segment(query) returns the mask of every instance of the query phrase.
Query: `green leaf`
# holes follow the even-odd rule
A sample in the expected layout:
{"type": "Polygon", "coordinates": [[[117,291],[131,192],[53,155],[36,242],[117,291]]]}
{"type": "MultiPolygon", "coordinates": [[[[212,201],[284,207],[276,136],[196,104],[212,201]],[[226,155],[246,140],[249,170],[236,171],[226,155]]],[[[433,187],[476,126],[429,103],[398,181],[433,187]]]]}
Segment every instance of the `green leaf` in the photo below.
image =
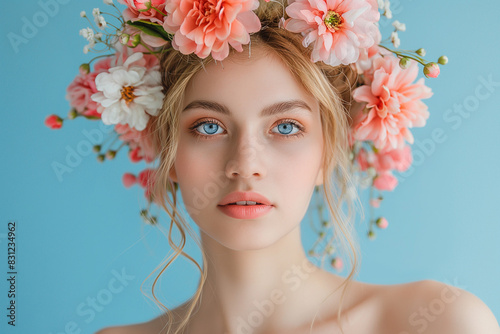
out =
{"type": "Polygon", "coordinates": [[[151,36],[161,38],[167,41],[171,41],[172,39],[172,35],[166,32],[161,25],[147,21],[140,20],[138,21],[127,21],[127,24],[138,29],[143,32],[151,36]]]}

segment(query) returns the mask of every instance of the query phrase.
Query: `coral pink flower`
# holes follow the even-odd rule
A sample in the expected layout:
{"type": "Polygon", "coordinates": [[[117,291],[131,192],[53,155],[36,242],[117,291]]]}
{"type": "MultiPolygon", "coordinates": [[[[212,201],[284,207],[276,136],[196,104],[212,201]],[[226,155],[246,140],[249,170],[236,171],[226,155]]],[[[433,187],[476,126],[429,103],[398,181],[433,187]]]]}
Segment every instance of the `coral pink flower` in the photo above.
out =
{"type": "Polygon", "coordinates": [[[360,55],[358,59],[355,64],[356,69],[359,74],[363,74],[366,71],[372,69],[373,65],[373,60],[376,55],[381,54],[390,54],[390,51],[384,49],[379,47],[378,45],[381,41],[382,36],[378,29],[375,35],[375,43],[369,48],[364,48],[360,49],[360,55]]]}
{"type": "Polygon", "coordinates": [[[374,180],[373,185],[376,189],[386,191],[393,191],[396,186],[397,186],[398,182],[397,178],[393,176],[391,172],[388,171],[377,175],[374,180]]]}
{"type": "Polygon", "coordinates": [[[71,106],[80,114],[87,116],[91,116],[100,118],[101,114],[97,112],[98,104],[90,98],[93,94],[98,92],[95,82],[95,79],[97,75],[108,70],[111,66],[111,57],[108,57],[101,60],[95,64],[93,72],[87,73],[85,70],[81,69],[79,74],[67,88],[66,100],[69,100],[71,106]]]}
{"type": "Polygon", "coordinates": [[[353,123],[354,139],[362,141],[372,141],[375,147],[380,150],[401,149],[407,140],[411,144],[414,140],[409,128],[424,126],[429,115],[428,108],[421,100],[432,96],[431,89],[424,84],[423,77],[415,83],[411,83],[416,79],[418,72],[418,67],[415,61],[411,61],[409,68],[401,69],[397,58],[391,55],[387,55],[383,57],[376,57],[373,61],[373,70],[366,75],[367,84],[357,88],[353,92],[353,98],[359,102],[366,102],[366,108],[364,112],[357,115],[353,123]]]}
{"type": "Polygon", "coordinates": [[[58,116],[54,114],[47,116],[44,122],[46,126],[50,128],[51,129],[58,129],[62,127],[63,123],[63,119],[62,119],[58,116]]]}
{"type": "Polygon", "coordinates": [[[164,9],[166,0],[117,0],[122,4],[126,5],[128,7],[123,11],[123,15],[126,20],[136,21],[141,20],[149,21],[157,24],[162,25],[167,14],[164,9]],[[147,2],[151,3],[150,10],[145,10],[149,7],[145,6],[147,2]],[[155,8],[159,10],[155,10],[155,8]]]}
{"type": "Polygon", "coordinates": [[[215,60],[223,60],[229,55],[229,44],[239,52],[243,52],[242,45],[250,42],[249,34],[260,30],[261,26],[260,20],[253,11],[259,7],[259,0],[172,0],[167,2],[165,9],[169,15],[167,16],[163,26],[166,31],[174,35],[172,46],[184,54],[190,54],[194,52],[199,58],[206,58],[210,53],[215,60]]]}
{"type": "Polygon", "coordinates": [[[155,158],[155,154],[150,133],[148,125],[144,130],[140,131],[130,127],[126,124],[116,124],[114,130],[120,135],[119,139],[125,142],[127,142],[131,151],[129,155],[132,161],[135,162],[141,161],[143,159],[148,163],[152,162],[155,158]]]}
{"type": "Polygon", "coordinates": [[[314,42],[314,46],[311,58],[313,62],[321,61],[333,66],[341,64],[347,65],[357,61],[361,50],[372,47],[378,38],[379,30],[375,23],[381,18],[376,3],[372,0],[296,0],[289,2],[285,12],[291,17],[285,21],[285,29],[304,35],[303,46],[307,47],[314,42]]]}

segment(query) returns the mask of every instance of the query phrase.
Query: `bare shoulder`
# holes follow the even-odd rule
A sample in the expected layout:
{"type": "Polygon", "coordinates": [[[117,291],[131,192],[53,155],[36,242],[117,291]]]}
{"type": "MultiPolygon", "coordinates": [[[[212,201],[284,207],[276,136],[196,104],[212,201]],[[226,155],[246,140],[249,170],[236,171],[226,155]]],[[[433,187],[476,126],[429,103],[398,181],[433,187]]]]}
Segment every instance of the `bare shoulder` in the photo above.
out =
{"type": "Polygon", "coordinates": [[[488,334],[500,334],[500,329],[494,314],[482,300],[473,294],[463,289],[434,280],[422,280],[403,284],[383,286],[381,290],[384,295],[386,308],[385,318],[393,321],[394,326],[398,326],[397,333],[402,334],[418,333],[435,334],[447,333],[462,334],[473,334],[477,333],[488,334]]]}
{"type": "Polygon", "coordinates": [[[140,323],[127,325],[107,327],[100,330],[94,334],[155,334],[166,333],[165,329],[168,319],[166,315],[162,315],[149,321],[140,323]]]}

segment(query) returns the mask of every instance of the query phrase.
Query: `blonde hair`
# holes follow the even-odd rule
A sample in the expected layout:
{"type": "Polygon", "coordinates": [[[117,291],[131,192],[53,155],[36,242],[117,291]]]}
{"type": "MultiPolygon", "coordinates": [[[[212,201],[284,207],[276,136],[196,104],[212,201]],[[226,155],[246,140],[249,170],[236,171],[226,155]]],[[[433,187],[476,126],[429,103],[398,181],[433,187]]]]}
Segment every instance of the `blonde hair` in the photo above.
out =
{"type": "MultiPolygon", "coordinates": [[[[262,23],[262,30],[251,35],[250,45],[244,47],[244,52],[251,52],[251,48],[260,47],[266,52],[276,55],[310,94],[319,101],[324,142],[323,163],[323,194],[332,220],[331,229],[340,242],[342,250],[349,255],[351,270],[340,287],[344,287],[340,300],[341,304],[348,286],[357,270],[359,264],[357,243],[352,232],[354,223],[354,202],[360,202],[352,183],[349,156],[349,109],[351,102],[351,88],[356,84],[356,72],[349,66],[332,67],[321,62],[314,63],[310,60],[311,48],[303,48],[301,35],[280,28],[280,20],[284,15],[283,5],[274,1],[267,3],[262,1],[256,12],[262,23]],[[342,206],[345,200],[348,208],[347,216],[343,213],[342,206]],[[347,196],[349,191],[354,197],[347,196]]],[[[168,328],[166,333],[173,334],[182,333],[186,326],[200,297],[207,275],[207,266],[206,255],[196,233],[191,228],[177,208],[177,185],[169,177],[169,172],[174,165],[179,135],[178,126],[185,90],[193,76],[214,60],[209,56],[203,60],[194,55],[184,55],[174,50],[165,50],[161,56],[161,71],[165,97],[162,112],[151,120],[151,133],[155,150],[159,156],[159,163],[154,183],[153,198],[167,213],[171,220],[169,228],[168,241],[174,252],[152,272],[163,266],[154,281],[151,289],[154,302],[165,309],[168,315],[168,328]],[[159,301],[155,294],[155,285],[161,275],[180,254],[196,265],[201,274],[197,290],[188,304],[187,312],[176,321],[168,308],[159,301]],[[203,261],[203,268],[190,256],[183,251],[186,241],[186,230],[201,249],[203,261]],[[180,240],[177,245],[171,237],[174,224],[180,233],[180,240]],[[170,332],[175,321],[179,324],[174,332],[170,332]]],[[[342,305],[339,305],[337,317],[340,323],[342,305]]],[[[237,51],[231,50],[232,55],[237,51]]]]}

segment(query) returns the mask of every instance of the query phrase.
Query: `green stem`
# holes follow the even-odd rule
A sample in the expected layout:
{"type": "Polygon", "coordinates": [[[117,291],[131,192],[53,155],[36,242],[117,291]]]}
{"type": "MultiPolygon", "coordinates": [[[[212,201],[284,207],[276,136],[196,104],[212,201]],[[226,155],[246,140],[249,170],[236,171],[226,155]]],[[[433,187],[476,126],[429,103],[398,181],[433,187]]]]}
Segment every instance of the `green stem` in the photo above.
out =
{"type": "Polygon", "coordinates": [[[113,54],[105,54],[107,55],[102,55],[94,57],[88,64],[90,65],[91,63],[97,59],[105,57],[109,57],[115,55],[113,54]]]}
{"type": "Polygon", "coordinates": [[[378,46],[387,50],[395,54],[399,57],[404,57],[412,59],[422,64],[423,65],[424,65],[428,62],[426,60],[418,56],[407,54],[413,52],[413,51],[404,50],[398,51],[393,50],[380,44],[378,46]]]}

